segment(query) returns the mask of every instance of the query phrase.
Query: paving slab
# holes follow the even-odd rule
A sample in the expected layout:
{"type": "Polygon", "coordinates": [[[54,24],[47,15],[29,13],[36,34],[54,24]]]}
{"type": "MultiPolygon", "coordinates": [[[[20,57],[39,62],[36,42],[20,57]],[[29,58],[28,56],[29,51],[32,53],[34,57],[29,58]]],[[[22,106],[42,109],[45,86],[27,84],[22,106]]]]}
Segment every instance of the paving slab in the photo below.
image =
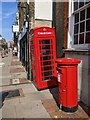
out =
{"type": "Polygon", "coordinates": [[[8,105],[4,105],[2,108],[2,118],[16,118],[17,117],[16,114],[16,110],[15,105],[10,104],[8,105]]]}
{"type": "Polygon", "coordinates": [[[0,76],[0,86],[2,86],[2,78],[0,76]]]}
{"type": "MultiPolygon", "coordinates": [[[[52,93],[49,91],[54,90],[56,91],[56,87],[54,88],[52,88],[40,91],[40,93],[44,94],[44,95],[46,99],[51,98],[49,99],[54,98],[52,93]]],[[[54,94],[57,95],[59,94],[54,94]]],[[[57,91],[57,93],[58,93],[58,92],[57,91]]]]}
{"type": "Polygon", "coordinates": [[[2,78],[2,84],[1,82],[0,86],[5,86],[10,85],[10,81],[9,83],[10,79],[11,78],[2,78]]]}
{"type": "MultiPolygon", "coordinates": [[[[32,93],[24,94],[25,95],[25,97],[22,97],[20,98],[20,102],[23,103],[25,102],[29,104],[30,101],[37,101],[37,100],[41,100],[42,101],[42,100],[46,100],[46,99],[53,99],[52,95],[49,96],[49,95],[46,96],[46,95],[43,94],[42,93],[40,93],[40,91],[37,91],[37,92],[32,92],[32,93]]],[[[23,93],[25,92],[23,91],[23,93]]],[[[47,94],[48,94],[48,93],[47,94]]]]}
{"type": "Polygon", "coordinates": [[[14,60],[11,62],[11,66],[14,66],[21,65],[20,61],[16,60],[14,60]]]}
{"type": "Polygon", "coordinates": [[[17,106],[16,105],[16,110],[17,118],[50,118],[50,116],[47,112],[45,108],[43,106],[40,100],[36,100],[38,101],[30,101],[30,104],[26,105],[28,104],[26,103],[25,102],[20,104],[17,106]]]}
{"type": "Polygon", "coordinates": [[[17,86],[2,86],[1,89],[2,87],[2,91],[11,90],[17,89],[17,86]]]}
{"type": "Polygon", "coordinates": [[[10,73],[16,73],[25,72],[25,69],[21,68],[12,68],[10,71],[10,73]]]}
{"type": "Polygon", "coordinates": [[[0,92],[2,92],[3,91],[1,86],[0,88],[0,92]]]}
{"type": "Polygon", "coordinates": [[[15,68],[25,68],[21,65],[18,65],[14,66],[10,66],[10,69],[15,68]]]}
{"type": "Polygon", "coordinates": [[[18,57],[16,56],[12,56],[13,61],[14,60],[18,60],[18,57]]]}
{"type": "Polygon", "coordinates": [[[27,78],[27,73],[25,72],[22,72],[18,73],[12,73],[11,76],[12,79],[17,78],[27,78]]]}
{"type": "Polygon", "coordinates": [[[31,82],[25,78],[13,78],[15,79],[10,79],[10,85],[16,85],[27,84],[31,82]]]}
{"type": "Polygon", "coordinates": [[[1,62],[0,61],[0,66],[2,66],[6,63],[1,62]]]}
{"type": "Polygon", "coordinates": [[[0,109],[0,120],[2,119],[2,109],[0,109]]]}
{"type": "Polygon", "coordinates": [[[8,107],[10,105],[19,105],[20,103],[20,97],[16,97],[16,98],[4,99],[6,100],[2,103],[5,105],[2,106],[7,106],[8,107]]]}
{"type": "Polygon", "coordinates": [[[0,78],[11,78],[11,77],[10,73],[9,75],[5,75],[5,73],[2,77],[1,75],[0,78]]]}
{"type": "Polygon", "coordinates": [[[22,88],[24,94],[26,95],[26,94],[38,92],[36,88],[34,87],[32,83],[28,83],[30,84],[25,84],[17,85],[17,88],[22,88]]]}

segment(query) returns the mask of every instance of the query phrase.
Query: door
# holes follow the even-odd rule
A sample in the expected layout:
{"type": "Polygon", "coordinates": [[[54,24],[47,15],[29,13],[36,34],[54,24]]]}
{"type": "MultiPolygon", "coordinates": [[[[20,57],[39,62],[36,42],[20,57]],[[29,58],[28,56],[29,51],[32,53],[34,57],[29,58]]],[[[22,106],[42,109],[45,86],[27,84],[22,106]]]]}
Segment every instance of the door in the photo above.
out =
{"type": "Polygon", "coordinates": [[[46,39],[42,38],[43,39],[39,38],[38,38],[37,42],[38,40],[38,56],[39,64],[38,65],[40,70],[40,74],[38,75],[40,75],[40,79],[41,81],[39,82],[46,82],[47,81],[48,82],[52,80],[54,76],[55,72],[54,74],[55,65],[54,64],[56,55],[55,57],[54,54],[54,47],[53,43],[54,45],[53,38],[44,38],[46,39]]]}

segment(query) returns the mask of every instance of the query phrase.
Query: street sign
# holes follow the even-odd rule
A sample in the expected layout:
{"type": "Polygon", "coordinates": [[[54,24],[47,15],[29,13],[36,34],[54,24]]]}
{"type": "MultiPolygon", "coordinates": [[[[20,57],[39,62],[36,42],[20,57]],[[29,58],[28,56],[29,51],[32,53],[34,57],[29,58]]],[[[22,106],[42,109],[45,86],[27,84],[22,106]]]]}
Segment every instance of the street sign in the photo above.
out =
{"type": "Polygon", "coordinates": [[[12,31],[15,32],[19,32],[19,25],[13,25],[12,27],[12,31]]]}

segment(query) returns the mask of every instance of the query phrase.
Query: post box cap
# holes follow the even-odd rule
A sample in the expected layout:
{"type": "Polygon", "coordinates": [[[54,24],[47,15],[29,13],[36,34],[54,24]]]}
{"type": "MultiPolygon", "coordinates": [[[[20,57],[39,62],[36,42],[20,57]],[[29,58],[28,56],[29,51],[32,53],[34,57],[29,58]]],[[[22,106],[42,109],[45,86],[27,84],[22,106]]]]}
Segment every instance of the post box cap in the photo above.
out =
{"type": "Polygon", "coordinates": [[[62,65],[76,65],[80,63],[80,60],[75,58],[58,58],[57,60],[56,58],[56,63],[62,65]]]}

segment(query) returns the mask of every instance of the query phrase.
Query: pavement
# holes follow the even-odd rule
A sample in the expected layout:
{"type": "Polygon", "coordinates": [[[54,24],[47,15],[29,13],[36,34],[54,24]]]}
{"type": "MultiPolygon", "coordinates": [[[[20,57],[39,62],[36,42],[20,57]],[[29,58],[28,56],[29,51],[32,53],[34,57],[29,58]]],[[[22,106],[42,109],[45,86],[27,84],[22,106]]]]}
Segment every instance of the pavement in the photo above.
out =
{"type": "Polygon", "coordinates": [[[86,118],[88,119],[89,117],[87,113],[79,106],[78,111],[72,114],[69,113],[69,114],[60,110],[57,104],[58,102],[58,89],[57,87],[49,89],[41,90],[43,91],[38,91],[31,81],[27,80],[27,73],[22,65],[16,56],[12,56],[12,55],[11,51],[6,58],[0,59],[0,102],[0,118],[2,119],[9,118],[20,118],[23,120],[25,119],[23,118],[47,118],[53,120],[51,119],[74,118],[82,118],[80,119],[86,118]]]}

